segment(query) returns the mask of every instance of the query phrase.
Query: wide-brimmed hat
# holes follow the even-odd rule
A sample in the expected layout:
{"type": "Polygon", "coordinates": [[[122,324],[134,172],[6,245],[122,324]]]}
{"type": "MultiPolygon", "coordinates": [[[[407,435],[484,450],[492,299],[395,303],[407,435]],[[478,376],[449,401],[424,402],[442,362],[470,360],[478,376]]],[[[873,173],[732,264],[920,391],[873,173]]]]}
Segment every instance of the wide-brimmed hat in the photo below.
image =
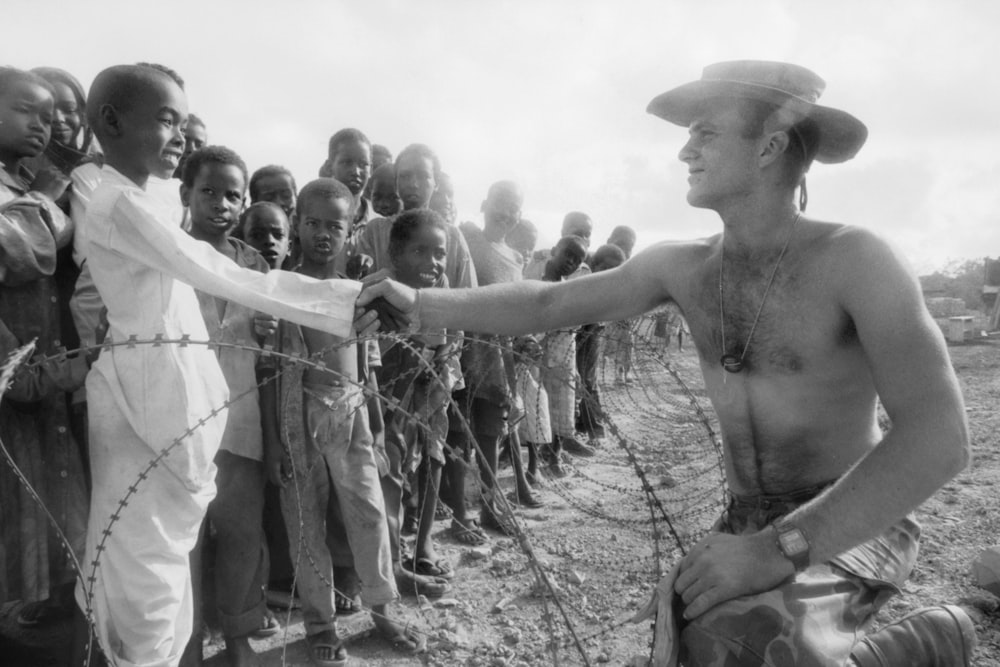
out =
{"type": "Polygon", "coordinates": [[[705,102],[713,98],[746,98],[771,102],[790,112],[797,119],[811,119],[819,130],[815,159],[825,163],[839,163],[853,158],[867,140],[867,127],[850,113],[815,103],[825,89],[825,81],[807,68],[788,63],[768,61],[741,60],[713,64],[705,68],[700,80],[685,84],[654,97],[647,107],[648,112],[678,125],[688,126],[704,106],[705,102]]]}

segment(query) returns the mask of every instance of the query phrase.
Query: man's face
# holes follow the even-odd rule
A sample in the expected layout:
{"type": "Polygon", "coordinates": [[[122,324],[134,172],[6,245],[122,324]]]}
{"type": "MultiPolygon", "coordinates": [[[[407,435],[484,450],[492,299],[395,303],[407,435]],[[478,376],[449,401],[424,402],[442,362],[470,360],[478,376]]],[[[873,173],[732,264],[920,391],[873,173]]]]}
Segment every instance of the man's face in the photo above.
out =
{"type": "Polygon", "coordinates": [[[188,116],[187,102],[184,92],[168,76],[155,77],[149,85],[144,87],[128,109],[118,114],[120,125],[120,154],[123,158],[123,166],[131,173],[125,174],[134,180],[153,176],[164,179],[170,178],[175,171],[183,154],[185,141],[183,132],[188,116]]]}
{"type": "Polygon", "coordinates": [[[689,139],[679,153],[679,159],[687,164],[689,172],[687,200],[691,206],[716,209],[749,193],[755,183],[754,175],[758,172],[759,139],[745,137],[740,101],[719,101],[702,111],[689,127],[689,139]]]}
{"type": "Polygon", "coordinates": [[[296,202],[296,195],[293,182],[289,175],[279,173],[265,176],[257,180],[254,189],[257,195],[255,201],[272,202],[279,205],[289,217],[293,214],[296,202]]]}
{"type": "Polygon", "coordinates": [[[351,193],[357,196],[362,192],[371,174],[371,147],[364,143],[353,141],[346,141],[337,146],[335,153],[330,156],[330,163],[332,171],[332,177],[347,186],[351,193]]]}
{"type": "Polygon", "coordinates": [[[0,91],[0,158],[9,164],[21,158],[35,156],[42,152],[48,143],[51,135],[53,115],[53,97],[44,87],[29,81],[20,81],[5,91],[0,91]]]}
{"type": "Polygon", "coordinates": [[[192,230],[200,238],[215,238],[226,235],[237,223],[244,199],[245,182],[242,170],[235,165],[207,162],[201,164],[190,188],[181,185],[181,199],[183,204],[189,208],[192,230]]]}
{"type": "Polygon", "coordinates": [[[396,166],[396,183],[397,191],[403,203],[403,210],[410,210],[418,208],[426,208],[436,187],[436,182],[434,172],[434,165],[431,159],[412,153],[407,153],[398,160],[396,166]]]}

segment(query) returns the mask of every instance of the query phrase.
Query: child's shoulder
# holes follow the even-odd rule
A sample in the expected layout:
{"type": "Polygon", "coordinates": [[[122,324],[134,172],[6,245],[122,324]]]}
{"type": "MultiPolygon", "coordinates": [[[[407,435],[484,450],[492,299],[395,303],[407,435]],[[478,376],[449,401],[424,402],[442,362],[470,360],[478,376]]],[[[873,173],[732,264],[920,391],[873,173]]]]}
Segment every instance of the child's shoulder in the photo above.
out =
{"type": "Polygon", "coordinates": [[[231,237],[228,237],[228,241],[235,250],[236,254],[236,263],[241,267],[254,269],[264,273],[268,272],[270,267],[267,262],[257,250],[242,240],[231,237]]]}

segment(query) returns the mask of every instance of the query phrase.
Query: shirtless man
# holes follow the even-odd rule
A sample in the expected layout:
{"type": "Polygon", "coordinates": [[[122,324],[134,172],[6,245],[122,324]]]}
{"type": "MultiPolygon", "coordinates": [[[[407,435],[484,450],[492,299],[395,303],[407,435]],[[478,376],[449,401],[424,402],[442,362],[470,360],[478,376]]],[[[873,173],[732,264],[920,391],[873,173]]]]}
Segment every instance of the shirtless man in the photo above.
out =
{"type": "Polygon", "coordinates": [[[963,403],[941,334],[925,308],[915,276],[889,244],[864,229],[806,218],[795,202],[812,159],[830,164],[850,159],[862,147],[868,131],[850,114],[816,104],[825,83],[811,71],[790,64],[738,61],[706,67],[702,79],[657,96],[648,111],[690,130],[678,157],[689,166],[689,204],[717,211],[723,221],[723,233],[697,241],[663,243],[641,252],[619,268],[564,283],[521,282],[473,290],[413,290],[388,281],[369,286],[358,301],[361,306],[382,295],[423,326],[515,334],[636,316],[673,299],[682,311],[698,351],[708,393],[720,420],[731,503],[716,530],[697,544],[681,562],[672,588],[681,599],[680,658],[687,665],[966,665],[976,638],[969,618],[956,606],[922,609],[856,643],[869,628],[873,613],[905,579],[914,562],[919,529],[906,515],[965,467],[970,457],[963,403]],[[876,421],[879,398],[892,421],[892,430],[883,437],[876,421]]]}

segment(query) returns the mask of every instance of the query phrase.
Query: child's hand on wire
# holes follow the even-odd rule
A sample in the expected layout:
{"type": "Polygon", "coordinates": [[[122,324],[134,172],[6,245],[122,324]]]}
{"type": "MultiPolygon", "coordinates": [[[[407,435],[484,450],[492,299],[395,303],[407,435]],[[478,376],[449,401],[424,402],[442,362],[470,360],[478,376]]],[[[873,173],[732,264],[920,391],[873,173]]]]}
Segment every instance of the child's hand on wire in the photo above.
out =
{"type": "Polygon", "coordinates": [[[254,334],[260,338],[266,338],[277,331],[278,323],[278,319],[264,312],[257,311],[254,315],[254,334]]]}

